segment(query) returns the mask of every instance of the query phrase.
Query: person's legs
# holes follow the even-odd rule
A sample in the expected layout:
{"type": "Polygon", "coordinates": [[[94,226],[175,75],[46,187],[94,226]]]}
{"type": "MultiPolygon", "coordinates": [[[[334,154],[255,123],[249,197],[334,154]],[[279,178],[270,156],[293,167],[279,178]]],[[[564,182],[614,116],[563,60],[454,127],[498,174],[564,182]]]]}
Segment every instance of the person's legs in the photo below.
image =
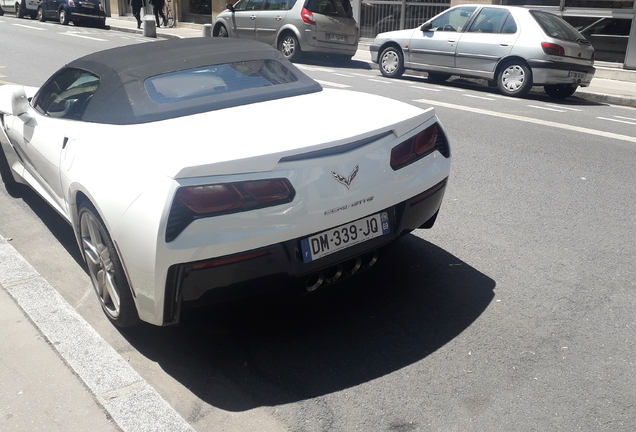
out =
{"type": "Polygon", "coordinates": [[[159,14],[163,15],[162,8],[155,6],[153,6],[153,10],[157,27],[159,28],[160,26],[159,14]]]}
{"type": "Polygon", "coordinates": [[[159,15],[161,16],[164,27],[167,26],[167,20],[163,11],[163,7],[162,7],[160,8],[159,9],[159,15]]]}
{"type": "Polygon", "coordinates": [[[142,23],[140,15],[141,7],[139,6],[137,7],[133,7],[133,11],[132,12],[137,21],[137,28],[140,29],[141,27],[141,23],[142,23]]]}

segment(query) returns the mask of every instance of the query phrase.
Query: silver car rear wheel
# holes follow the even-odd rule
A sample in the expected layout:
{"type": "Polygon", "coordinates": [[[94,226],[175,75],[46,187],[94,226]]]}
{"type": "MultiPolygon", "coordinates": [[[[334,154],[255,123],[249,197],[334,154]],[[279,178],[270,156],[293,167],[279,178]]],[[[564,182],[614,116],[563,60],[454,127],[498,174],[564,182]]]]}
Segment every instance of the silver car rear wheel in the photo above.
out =
{"type": "Polygon", "coordinates": [[[83,203],[80,209],[79,215],[82,252],[84,256],[94,288],[100,302],[102,309],[111,322],[120,327],[125,327],[137,324],[139,320],[130,289],[114,245],[101,220],[92,206],[83,203]]]}
{"type": "Polygon", "coordinates": [[[279,43],[279,50],[283,55],[286,59],[291,61],[296,60],[301,57],[301,52],[298,40],[295,35],[291,33],[286,33],[282,38],[279,43]]]}
{"type": "Polygon", "coordinates": [[[69,17],[67,13],[64,9],[61,9],[59,12],[59,20],[60,24],[64,25],[68,25],[69,21],[69,17]]]}
{"type": "Polygon", "coordinates": [[[399,77],[403,74],[405,70],[403,60],[403,56],[400,50],[395,47],[388,47],[380,54],[379,63],[379,67],[382,74],[387,77],[395,78],[399,77]]]}
{"type": "Polygon", "coordinates": [[[229,37],[228,32],[225,26],[224,25],[220,25],[222,26],[219,26],[218,31],[216,36],[219,37],[229,37]]]}
{"type": "Polygon", "coordinates": [[[524,64],[517,62],[511,62],[506,64],[502,67],[498,76],[498,85],[500,90],[504,95],[515,96],[522,96],[528,93],[532,86],[532,78],[530,69],[524,64]]]}

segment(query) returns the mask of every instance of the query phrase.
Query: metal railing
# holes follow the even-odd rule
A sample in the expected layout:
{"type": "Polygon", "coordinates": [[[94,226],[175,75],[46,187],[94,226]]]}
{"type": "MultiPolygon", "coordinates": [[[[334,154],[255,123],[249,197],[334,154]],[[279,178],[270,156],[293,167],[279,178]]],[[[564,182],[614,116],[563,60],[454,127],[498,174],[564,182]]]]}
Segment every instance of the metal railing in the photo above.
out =
{"type": "Polygon", "coordinates": [[[360,18],[360,36],[366,38],[373,38],[379,33],[393,30],[415,28],[434,16],[449,8],[451,3],[448,1],[438,1],[434,0],[425,2],[416,2],[400,0],[383,0],[379,1],[371,0],[365,0],[361,3],[360,18]]]}

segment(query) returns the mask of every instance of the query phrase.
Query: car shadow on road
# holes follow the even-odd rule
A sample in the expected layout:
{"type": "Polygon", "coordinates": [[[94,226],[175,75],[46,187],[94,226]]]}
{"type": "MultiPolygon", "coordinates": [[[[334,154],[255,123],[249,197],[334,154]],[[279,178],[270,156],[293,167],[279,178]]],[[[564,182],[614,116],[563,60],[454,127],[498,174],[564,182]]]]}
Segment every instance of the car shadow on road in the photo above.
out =
{"type": "Polygon", "coordinates": [[[372,269],[346,282],[306,296],[268,297],[254,298],[184,312],[180,326],[161,328],[145,325],[122,331],[123,336],[139,351],[206,403],[227,411],[240,412],[263,406],[274,406],[317,397],[352,387],[378,378],[420,361],[459,335],[479,317],[493,299],[495,281],[444,250],[414,235],[409,235],[382,251],[380,259],[372,269]]]}
{"type": "Polygon", "coordinates": [[[302,64],[308,66],[355,69],[370,70],[374,68],[367,62],[354,59],[349,60],[338,56],[325,54],[326,55],[315,55],[303,57],[294,63],[302,64]]]}

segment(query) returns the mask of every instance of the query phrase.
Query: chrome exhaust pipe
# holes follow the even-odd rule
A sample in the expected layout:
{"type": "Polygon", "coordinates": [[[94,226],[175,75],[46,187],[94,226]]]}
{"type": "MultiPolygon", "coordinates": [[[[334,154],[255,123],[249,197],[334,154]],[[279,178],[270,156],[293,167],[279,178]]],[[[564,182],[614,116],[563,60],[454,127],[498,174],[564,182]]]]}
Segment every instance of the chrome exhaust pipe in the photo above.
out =
{"type": "Polygon", "coordinates": [[[325,283],[333,283],[337,281],[343,273],[343,268],[340,264],[327,270],[325,274],[325,283]]]}
{"type": "Polygon", "coordinates": [[[372,267],[377,261],[379,257],[379,252],[376,250],[373,251],[365,255],[362,259],[362,265],[366,268],[372,267]]]}
{"type": "Polygon", "coordinates": [[[317,289],[322,285],[324,280],[324,276],[322,272],[318,272],[318,273],[313,274],[307,278],[304,285],[306,290],[309,292],[311,292],[317,289]]]}
{"type": "Polygon", "coordinates": [[[349,261],[345,263],[343,267],[344,269],[344,273],[349,276],[351,276],[355,274],[360,269],[362,265],[362,261],[361,257],[356,257],[356,258],[349,261]]]}

